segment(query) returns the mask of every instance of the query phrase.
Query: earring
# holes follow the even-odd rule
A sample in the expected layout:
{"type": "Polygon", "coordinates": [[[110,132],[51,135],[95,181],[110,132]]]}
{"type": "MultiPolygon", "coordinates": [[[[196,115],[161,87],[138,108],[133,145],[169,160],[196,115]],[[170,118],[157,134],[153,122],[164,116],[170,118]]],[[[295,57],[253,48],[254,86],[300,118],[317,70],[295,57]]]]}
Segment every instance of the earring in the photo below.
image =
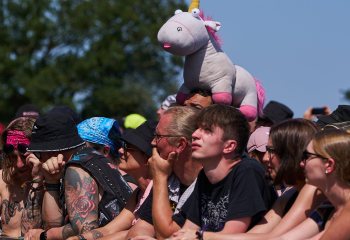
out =
{"type": "Polygon", "coordinates": [[[328,172],[329,171],[325,170],[325,174],[328,174],[328,172]]]}

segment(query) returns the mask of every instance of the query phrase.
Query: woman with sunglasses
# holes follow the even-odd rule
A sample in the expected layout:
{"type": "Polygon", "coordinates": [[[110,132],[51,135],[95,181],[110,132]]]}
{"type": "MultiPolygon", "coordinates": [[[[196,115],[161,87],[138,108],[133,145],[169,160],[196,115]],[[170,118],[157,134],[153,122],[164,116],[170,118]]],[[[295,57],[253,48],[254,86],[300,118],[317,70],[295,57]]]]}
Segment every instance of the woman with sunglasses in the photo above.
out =
{"type": "Polygon", "coordinates": [[[147,121],[135,129],[129,129],[124,133],[122,135],[121,139],[123,144],[119,151],[121,161],[119,165],[119,168],[124,171],[136,180],[138,188],[134,190],[133,194],[128,201],[126,206],[117,217],[104,227],[96,229],[78,236],[69,238],[69,240],[80,239],[94,239],[104,237],[104,239],[124,239],[127,233],[127,230],[138,220],[138,209],[146,198],[150,190],[152,185],[149,167],[148,166],[148,160],[152,153],[152,147],[151,143],[153,139],[153,135],[156,126],[156,122],[151,121],[147,121]]]}
{"type": "Polygon", "coordinates": [[[35,120],[34,118],[21,117],[12,121],[6,128],[1,136],[2,153],[3,155],[0,183],[1,214],[2,224],[2,232],[3,236],[14,237],[20,237],[30,229],[37,227],[41,227],[41,206],[43,194],[43,187],[42,176],[40,175],[39,168],[41,164],[32,154],[27,153],[27,149],[30,142],[31,133],[35,120]]]}
{"type": "Polygon", "coordinates": [[[312,239],[336,239],[338,240],[349,239],[350,233],[349,227],[350,225],[348,221],[350,216],[350,142],[350,134],[344,130],[338,129],[327,129],[318,133],[312,140],[304,153],[304,158],[300,164],[304,169],[307,183],[317,187],[322,191],[330,203],[334,208],[334,212],[330,207],[321,209],[317,213],[317,223],[309,218],[280,239],[304,239],[312,237],[312,239]],[[322,232],[321,224],[326,227],[322,232]]]}

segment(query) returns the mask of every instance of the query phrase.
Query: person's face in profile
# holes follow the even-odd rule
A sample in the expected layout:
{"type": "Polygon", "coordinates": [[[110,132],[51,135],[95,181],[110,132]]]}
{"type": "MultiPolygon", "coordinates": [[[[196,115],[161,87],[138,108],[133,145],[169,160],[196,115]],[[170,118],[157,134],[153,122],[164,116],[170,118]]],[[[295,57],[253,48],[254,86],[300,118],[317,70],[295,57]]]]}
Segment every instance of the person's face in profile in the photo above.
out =
{"type": "Polygon", "coordinates": [[[194,107],[201,109],[202,109],[209,106],[213,104],[211,96],[204,96],[198,93],[195,93],[191,95],[184,103],[185,106],[189,106],[194,107]]]}

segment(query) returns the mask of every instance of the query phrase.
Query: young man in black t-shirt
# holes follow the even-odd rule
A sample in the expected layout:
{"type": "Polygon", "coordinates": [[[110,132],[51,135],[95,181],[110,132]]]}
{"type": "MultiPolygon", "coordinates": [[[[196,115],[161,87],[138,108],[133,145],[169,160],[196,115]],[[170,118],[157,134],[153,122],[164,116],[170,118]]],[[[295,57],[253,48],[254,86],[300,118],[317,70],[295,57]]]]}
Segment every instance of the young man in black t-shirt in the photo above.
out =
{"type": "Polygon", "coordinates": [[[244,117],[239,111],[232,107],[223,105],[212,105],[202,110],[199,116],[198,123],[198,129],[192,134],[192,158],[200,161],[203,165],[203,169],[200,173],[193,193],[183,207],[183,211],[186,219],[183,229],[174,234],[175,238],[179,238],[192,233],[194,238],[202,236],[204,231],[231,233],[245,232],[252,225],[257,222],[262,215],[270,206],[272,201],[269,188],[264,176],[264,171],[259,163],[244,156],[243,152],[246,146],[249,135],[249,128],[248,123],[244,117]]]}

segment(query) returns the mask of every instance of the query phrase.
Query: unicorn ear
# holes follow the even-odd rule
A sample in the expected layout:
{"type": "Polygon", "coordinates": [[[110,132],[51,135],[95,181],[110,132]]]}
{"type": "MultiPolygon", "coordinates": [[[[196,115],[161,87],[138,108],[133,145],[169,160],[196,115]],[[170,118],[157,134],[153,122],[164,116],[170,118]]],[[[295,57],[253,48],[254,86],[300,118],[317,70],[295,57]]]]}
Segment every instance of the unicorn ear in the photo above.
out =
{"type": "Polygon", "coordinates": [[[174,15],[176,15],[183,12],[182,10],[178,9],[174,12],[174,15]]]}
{"type": "Polygon", "coordinates": [[[210,21],[206,20],[205,22],[204,20],[205,26],[211,27],[210,28],[215,31],[219,31],[219,30],[221,27],[221,23],[216,21],[210,21]]]}
{"type": "Polygon", "coordinates": [[[193,8],[191,12],[193,17],[198,18],[199,18],[200,12],[201,11],[197,8],[194,8],[194,10],[193,8]]]}

